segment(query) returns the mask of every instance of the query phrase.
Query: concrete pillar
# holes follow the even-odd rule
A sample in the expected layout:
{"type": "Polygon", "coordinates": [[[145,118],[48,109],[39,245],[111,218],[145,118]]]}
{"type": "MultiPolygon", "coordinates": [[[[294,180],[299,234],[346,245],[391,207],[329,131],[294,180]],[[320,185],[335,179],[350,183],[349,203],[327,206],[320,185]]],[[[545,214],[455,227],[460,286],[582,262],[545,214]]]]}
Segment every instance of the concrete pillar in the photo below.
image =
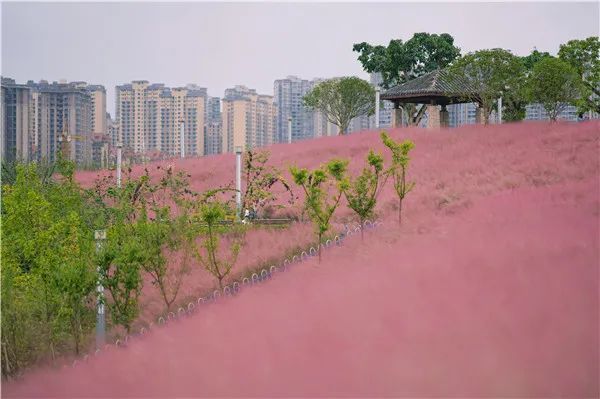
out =
{"type": "Polygon", "coordinates": [[[440,128],[441,124],[440,123],[441,116],[440,115],[440,111],[437,105],[429,104],[431,105],[427,105],[428,121],[428,126],[426,126],[430,129],[436,129],[440,128]]]}
{"type": "Polygon", "coordinates": [[[442,105],[440,113],[440,125],[442,128],[446,128],[449,127],[449,113],[447,109],[446,105],[442,105]]]}

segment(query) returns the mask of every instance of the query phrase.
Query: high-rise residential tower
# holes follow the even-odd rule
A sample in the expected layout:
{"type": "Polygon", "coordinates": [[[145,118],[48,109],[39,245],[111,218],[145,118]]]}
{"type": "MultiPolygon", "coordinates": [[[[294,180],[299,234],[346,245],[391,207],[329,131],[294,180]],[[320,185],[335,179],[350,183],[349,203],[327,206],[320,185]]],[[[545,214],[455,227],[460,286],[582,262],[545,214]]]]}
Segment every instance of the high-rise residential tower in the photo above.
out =
{"type": "Polygon", "coordinates": [[[275,133],[276,111],[272,96],[257,94],[255,90],[242,86],[238,86],[226,90],[222,103],[222,133],[223,139],[222,152],[233,152],[239,146],[245,149],[259,147],[274,143],[275,133]]]}
{"type": "Polygon", "coordinates": [[[206,94],[206,90],[191,84],[185,87],[169,88],[162,84],[151,84],[147,81],[132,81],[134,82],[116,87],[116,121],[118,126],[119,136],[123,143],[124,147],[136,153],[143,153],[148,154],[157,153],[175,155],[179,154],[181,150],[180,126],[184,123],[184,141],[185,155],[204,155],[204,129],[206,94]]]}
{"type": "Polygon", "coordinates": [[[276,138],[277,142],[287,142],[288,138],[288,118],[291,118],[292,125],[291,127],[292,141],[315,137],[313,122],[313,111],[304,106],[303,102],[303,98],[314,86],[313,82],[293,76],[288,76],[287,78],[274,81],[274,102],[277,107],[276,138]]]}
{"type": "Polygon", "coordinates": [[[1,140],[1,151],[2,159],[20,159],[26,161],[30,160],[32,154],[30,128],[30,120],[31,88],[25,85],[18,84],[12,79],[1,77],[1,84],[2,117],[0,119],[0,128],[2,133],[1,140]]]}

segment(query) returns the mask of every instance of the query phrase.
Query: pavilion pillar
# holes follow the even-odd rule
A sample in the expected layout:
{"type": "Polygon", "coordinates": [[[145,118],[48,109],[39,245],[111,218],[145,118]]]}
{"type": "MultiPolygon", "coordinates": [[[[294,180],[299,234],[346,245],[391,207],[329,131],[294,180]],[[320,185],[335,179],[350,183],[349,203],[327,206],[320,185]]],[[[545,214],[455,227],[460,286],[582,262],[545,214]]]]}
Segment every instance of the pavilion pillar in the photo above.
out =
{"type": "Polygon", "coordinates": [[[440,127],[445,128],[449,127],[449,113],[445,104],[441,106],[440,117],[440,127]]]}
{"type": "Polygon", "coordinates": [[[392,117],[392,127],[395,128],[399,128],[403,127],[403,109],[399,108],[399,104],[395,104],[392,117]]]}
{"type": "Polygon", "coordinates": [[[484,111],[482,107],[480,106],[476,108],[476,123],[479,124],[485,124],[485,120],[484,111]]]}
{"type": "Polygon", "coordinates": [[[436,129],[440,128],[441,124],[441,118],[440,111],[437,105],[432,104],[428,104],[427,107],[428,119],[428,123],[427,127],[430,129],[436,129]]]}

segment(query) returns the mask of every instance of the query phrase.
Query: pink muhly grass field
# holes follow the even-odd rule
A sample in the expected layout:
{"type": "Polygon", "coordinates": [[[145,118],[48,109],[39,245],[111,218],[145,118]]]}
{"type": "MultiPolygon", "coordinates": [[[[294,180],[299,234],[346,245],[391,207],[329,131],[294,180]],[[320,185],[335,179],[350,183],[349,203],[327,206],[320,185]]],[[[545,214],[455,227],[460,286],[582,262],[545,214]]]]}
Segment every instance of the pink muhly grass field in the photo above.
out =
{"type": "MultiPolygon", "coordinates": [[[[320,265],[310,260],[260,286],[242,291],[240,295],[201,309],[192,316],[135,339],[123,350],[110,350],[71,370],[35,370],[21,379],[3,384],[5,396],[108,396],[112,397],[219,396],[479,396],[598,397],[598,378],[600,211],[599,122],[574,124],[525,123],[431,131],[415,129],[390,131],[394,139],[411,138],[416,144],[408,177],[418,182],[403,204],[403,226],[396,226],[396,199],[389,184],[382,194],[377,209],[384,226],[367,232],[363,243],[357,235],[346,240],[342,247],[326,251],[320,265]]],[[[270,147],[272,162],[285,170],[292,159],[301,167],[314,167],[332,157],[350,158],[352,171],[359,171],[370,147],[386,154],[376,131],[270,147]]],[[[278,231],[260,231],[251,236],[237,270],[241,270],[303,241],[311,241],[311,226],[298,224],[284,234],[278,231]]],[[[233,155],[173,162],[191,173],[193,188],[200,190],[233,180],[233,155]]],[[[211,283],[201,272],[193,273],[185,289],[188,294],[211,283]]],[[[152,293],[145,293],[145,318],[161,308],[152,293]]],[[[96,174],[84,171],[77,176],[85,184],[91,184],[96,174]]],[[[342,204],[337,223],[353,218],[342,204]]]]}

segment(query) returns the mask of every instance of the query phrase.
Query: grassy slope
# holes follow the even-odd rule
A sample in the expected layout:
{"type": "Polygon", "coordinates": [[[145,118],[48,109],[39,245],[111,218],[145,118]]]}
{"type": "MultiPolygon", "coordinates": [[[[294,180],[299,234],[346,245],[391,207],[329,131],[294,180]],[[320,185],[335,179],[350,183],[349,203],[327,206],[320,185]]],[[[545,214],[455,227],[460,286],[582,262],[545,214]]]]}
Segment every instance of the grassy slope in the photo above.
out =
{"type": "MultiPolygon", "coordinates": [[[[251,290],[180,323],[158,331],[125,350],[107,354],[68,373],[40,372],[5,387],[9,393],[28,395],[38,394],[147,395],[240,394],[260,396],[277,395],[323,395],[510,396],[598,396],[598,341],[599,167],[598,163],[599,123],[574,125],[519,124],[485,128],[475,127],[443,132],[392,132],[395,137],[411,137],[417,144],[411,176],[418,184],[406,201],[405,223],[400,230],[395,226],[394,199],[389,190],[383,194],[380,210],[385,227],[369,234],[363,245],[354,237],[343,250],[328,253],[322,266],[308,263],[266,285],[251,290]]],[[[272,146],[273,161],[281,165],[294,158],[302,166],[313,166],[332,156],[353,157],[353,166],[358,169],[369,146],[380,147],[374,133],[363,133],[344,138],[329,138],[288,146],[272,146]]],[[[224,155],[205,161],[184,161],[182,166],[191,168],[196,188],[226,179],[226,173],[216,173],[218,163],[231,164],[232,157],[224,155]]]]}

